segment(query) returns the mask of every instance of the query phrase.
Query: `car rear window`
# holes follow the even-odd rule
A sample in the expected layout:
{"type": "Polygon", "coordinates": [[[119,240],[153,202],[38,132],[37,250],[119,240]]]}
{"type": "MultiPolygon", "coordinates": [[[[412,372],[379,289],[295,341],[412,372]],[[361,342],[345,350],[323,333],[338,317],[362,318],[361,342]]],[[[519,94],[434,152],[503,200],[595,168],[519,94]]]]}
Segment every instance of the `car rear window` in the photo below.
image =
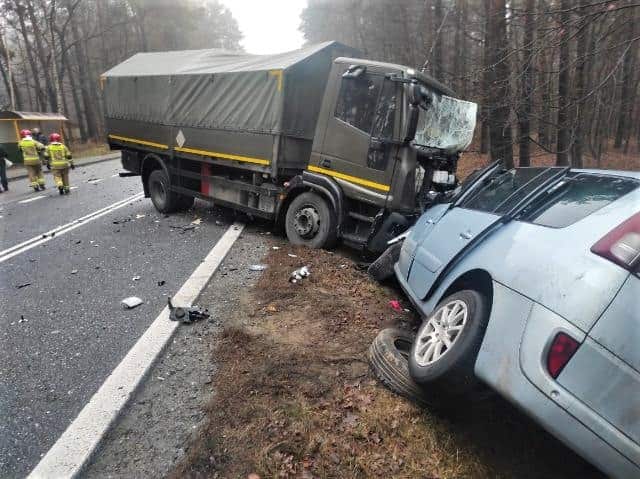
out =
{"type": "Polygon", "coordinates": [[[519,168],[502,172],[490,178],[487,184],[474,193],[459,206],[469,209],[491,212],[498,212],[507,211],[521,199],[529,193],[545,179],[554,174],[557,170],[549,168],[519,168]]]}
{"type": "Polygon", "coordinates": [[[636,179],[580,173],[570,173],[567,178],[550,190],[549,196],[533,204],[524,211],[521,219],[540,225],[557,228],[562,228],[570,225],[582,219],[613,202],[637,188],[640,184],[636,179]]]}

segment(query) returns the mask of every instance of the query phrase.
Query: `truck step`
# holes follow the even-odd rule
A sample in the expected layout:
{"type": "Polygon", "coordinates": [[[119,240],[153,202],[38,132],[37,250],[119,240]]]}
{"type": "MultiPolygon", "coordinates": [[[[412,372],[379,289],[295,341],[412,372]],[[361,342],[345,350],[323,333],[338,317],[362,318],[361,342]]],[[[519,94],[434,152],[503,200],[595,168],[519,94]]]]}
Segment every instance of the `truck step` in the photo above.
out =
{"type": "Polygon", "coordinates": [[[365,237],[350,233],[343,233],[342,236],[343,241],[349,243],[353,247],[357,249],[363,249],[366,245],[367,238],[365,237]]]}
{"type": "Polygon", "coordinates": [[[373,224],[375,220],[375,218],[374,217],[370,217],[356,212],[350,211],[349,210],[348,215],[348,216],[362,222],[373,224]]]}

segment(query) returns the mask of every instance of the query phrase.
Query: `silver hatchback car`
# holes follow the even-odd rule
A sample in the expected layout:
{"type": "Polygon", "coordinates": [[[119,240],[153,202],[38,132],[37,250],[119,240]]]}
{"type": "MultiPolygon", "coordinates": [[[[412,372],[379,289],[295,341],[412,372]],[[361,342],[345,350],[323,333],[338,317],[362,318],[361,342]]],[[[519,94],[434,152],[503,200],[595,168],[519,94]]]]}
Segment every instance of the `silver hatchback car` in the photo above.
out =
{"type": "Polygon", "coordinates": [[[437,205],[425,212],[405,239],[394,270],[401,286],[424,317],[409,358],[409,370],[416,383],[442,388],[442,393],[472,395],[479,379],[525,411],[541,425],[608,475],[623,478],[640,477],[640,173],[559,168],[520,168],[506,170],[496,163],[475,174],[450,203],[437,205]]]}

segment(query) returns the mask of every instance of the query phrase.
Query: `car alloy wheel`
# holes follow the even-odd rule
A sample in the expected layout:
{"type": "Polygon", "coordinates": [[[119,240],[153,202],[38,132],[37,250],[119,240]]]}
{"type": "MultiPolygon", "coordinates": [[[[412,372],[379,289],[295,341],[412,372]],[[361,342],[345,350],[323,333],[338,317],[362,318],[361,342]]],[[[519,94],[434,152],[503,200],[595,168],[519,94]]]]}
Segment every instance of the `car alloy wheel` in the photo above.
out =
{"type": "Polygon", "coordinates": [[[425,327],[421,328],[419,335],[416,339],[417,344],[414,350],[414,359],[417,364],[424,367],[434,363],[450,351],[461,334],[467,323],[469,312],[466,303],[458,299],[455,299],[441,306],[435,313],[430,316],[425,327]]]}

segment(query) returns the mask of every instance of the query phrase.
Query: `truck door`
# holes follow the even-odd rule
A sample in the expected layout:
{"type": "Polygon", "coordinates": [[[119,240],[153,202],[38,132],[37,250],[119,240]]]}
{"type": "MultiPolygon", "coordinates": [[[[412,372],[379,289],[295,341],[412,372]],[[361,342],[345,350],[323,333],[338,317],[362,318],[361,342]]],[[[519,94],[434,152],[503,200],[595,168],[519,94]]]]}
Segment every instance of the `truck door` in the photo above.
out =
{"type": "Polygon", "coordinates": [[[374,136],[373,140],[371,134],[393,136],[397,111],[396,100],[399,91],[397,84],[385,78],[384,74],[366,71],[355,77],[343,76],[337,79],[340,84],[337,94],[332,100],[334,107],[333,113],[329,115],[321,153],[317,164],[309,166],[310,170],[329,175],[339,182],[348,197],[360,199],[380,206],[384,205],[390,188],[393,171],[393,163],[394,147],[374,136]]]}

